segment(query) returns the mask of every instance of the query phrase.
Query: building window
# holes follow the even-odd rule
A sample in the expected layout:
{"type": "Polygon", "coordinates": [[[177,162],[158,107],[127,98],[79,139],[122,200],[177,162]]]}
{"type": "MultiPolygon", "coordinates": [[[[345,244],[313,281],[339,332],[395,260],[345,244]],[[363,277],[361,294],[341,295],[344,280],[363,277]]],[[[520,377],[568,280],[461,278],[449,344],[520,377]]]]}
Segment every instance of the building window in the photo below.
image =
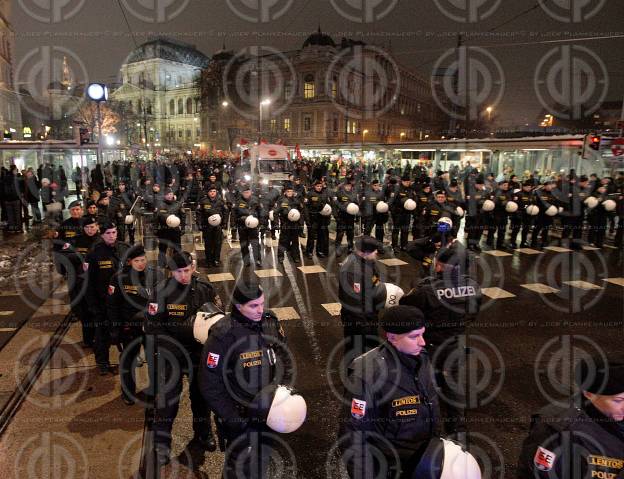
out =
{"type": "Polygon", "coordinates": [[[186,101],[186,113],[188,114],[192,114],[193,112],[193,102],[191,98],[188,98],[186,101]]]}
{"type": "Polygon", "coordinates": [[[213,134],[216,134],[217,132],[217,123],[216,121],[212,121],[211,124],[211,130],[213,134]]]}
{"type": "Polygon", "coordinates": [[[334,77],[331,84],[331,95],[333,99],[337,98],[337,79],[334,77]]]}
{"type": "Polygon", "coordinates": [[[277,120],[275,119],[271,119],[270,126],[271,124],[271,131],[276,131],[277,127],[277,120]]]}
{"type": "Polygon", "coordinates": [[[312,120],[311,116],[305,116],[303,120],[303,129],[306,133],[307,132],[311,131],[312,128],[311,127],[312,120]]]}
{"type": "Polygon", "coordinates": [[[338,131],[338,116],[336,115],[334,115],[333,119],[333,123],[332,128],[334,132],[338,131]]]}
{"type": "Polygon", "coordinates": [[[183,108],[183,101],[182,99],[178,99],[178,114],[181,115],[184,113],[183,108]]]}
{"type": "Polygon", "coordinates": [[[128,111],[129,113],[133,113],[133,102],[131,101],[129,101],[128,106],[128,111]]]}
{"type": "Polygon", "coordinates": [[[286,132],[290,132],[291,128],[291,119],[289,118],[285,118],[283,124],[283,130],[286,132]]]}
{"type": "Polygon", "coordinates": [[[200,99],[195,99],[195,112],[198,113],[200,112],[200,106],[201,108],[200,99]]]}
{"type": "Polygon", "coordinates": [[[199,138],[200,136],[200,130],[198,127],[196,130],[196,137],[199,138]]]}
{"type": "Polygon", "coordinates": [[[171,99],[169,103],[169,113],[171,116],[175,115],[175,100],[171,99]]]}
{"type": "Polygon", "coordinates": [[[148,115],[152,115],[153,112],[152,105],[151,101],[149,100],[150,99],[146,100],[146,110],[148,115]]]}
{"type": "Polygon", "coordinates": [[[178,130],[178,137],[181,138],[183,137],[183,130],[179,129],[181,130],[178,130]]]}
{"type": "Polygon", "coordinates": [[[284,96],[285,100],[288,100],[290,97],[292,93],[292,82],[290,81],[286,81],[284,85],[284,96]]]}
{"type": "Polygon", "coordinates": [[[314,76],[311,74],[305,76],[304,81],[304,98],[307,99],[311,99],[315,98],[315,83],[314,76]]]}
{"type": "Polygon", "coordinates": [[[187,138],[191,138],[191,129],[187,129],[186,132],[186,136],[187,138]]]}

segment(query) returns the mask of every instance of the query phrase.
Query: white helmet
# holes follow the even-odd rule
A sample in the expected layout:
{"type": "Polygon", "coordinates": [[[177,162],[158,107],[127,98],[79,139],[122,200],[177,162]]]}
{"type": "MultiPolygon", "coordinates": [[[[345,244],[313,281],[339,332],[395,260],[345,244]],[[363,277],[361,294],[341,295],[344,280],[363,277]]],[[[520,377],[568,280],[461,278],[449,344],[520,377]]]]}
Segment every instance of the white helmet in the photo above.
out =
{"type": "Polygon", "coordinates": [[[376,208],[377,213],[383,214],[388,212],[389,208],[389,205],[385,202],[382,201],[377,203],[376,208]]]}
{"type": "Polygon", "coordinates": [[[506,205],[506,212],[511,213],[515,213],[518,209],[518,205],[517,203],[512,201],[508,201],[506,205]]]}
{"type": "Polygon", "coordinates": [[[300,211],[294,208],[292,209],[290,209],[288,213],[288,219],[292,222],[297,222],[300,220],[301,216],[300,211]]]}
{"type": "Polygon", "coordinates": [[[274,214],[273,210],[270,210],[269,213],[269,219],[270,221],[274,221],[274,214]]]}
{"type": "Polygon", "coordinates": [[[169,215],[166,219],[166,225],[172,228],[176,228],[180,226],[181,222],[180,218],[178,216],[174,215],[169,215]]]}
{"type": "Polygon", "coordinates": [[[359,207],[357,204],[353,203],[349,203],[346,208],[347,213],[354,216],[358,214],[359,212],[359,207]]]}
{"type": "Polygon", "coordinates": [[[545,211],[545,214],[552,217],[552,216],[556,216],[559,212],[558,208],[556,206],[552,205],[545,211]]]}
{"type": "Polygon", "coordinates": [[[617,205],[615,201],[610,199],[607,199],[602,203],[605,210],[610,212],[615,210],[617,205]]]}
{"type": "Polygon", "coordinates": [[[597,198],[593,196],[590,196],[586,198],[584,202],[586,206],[590,209],[592,209],[598,206],[599,202],[597,198]]]}
{"type": "Polygon", "coordinates": [[[135,219],[133,215],[129,214],[125,216],[124,222],[126,225],[130,225],[133,224],[135,219]]]}
{"type": "Polygon", "coordinates": [[[386,292],[386,296],[385,305],[386,308],[396,306],[398,305],[400,300],[404,295],[404,290],[400,287],[394,284],[390,283],[385,283],[386,292]]]}
{"type": "Polygon", "coordinates": [[[463,450],[462,446],[452,441],[440,438],[434,438],[430,442],[425,451],[422,455],[418,464],[412,475],[412,479],[430,478],[449,479],[482,479],[482,473],[479,465],[474,456],[467,451],[463,450]]]}
{"type": "Polygon", "coordinates": [[[252,229],[257,228],[259,224],[259,220],[255,217],[250,215],[251,216],[247,216],[245,223],[246,227],[252,229]]]}
{"type": "Polygon", "coordinates": [[[438,231],[441,232],[446,232],[450,231],[453,227],[453,223],[452,219],[446,216],[442,216],[438,221],[438,231]]]}
{"type": "Polygon", "coordinates": [[[536,216],[539,214],[540,210],[538,206],[536,205],[529,205],[526,207],[526,211],[529,216],[536,216]]]}
{"type": "Polygon", "coordinates": [[[482,207],[483,211],[488,212],[494,210],[495,206],[495,203],[491,200],[487,199],[489,200],[485,200],[482,207]]]}
{"type": "Polygon", "coordinates": [[[411,199],[407,199],[404,204],[404,209],[408,211],[413,211],[416,209],[417,205],[415,201],[411,199]]]}
{"type": "Polygon", "coordinates": [[[193,323],[193,333],[194,337],[199,343],[204,344],[208,337],[210,328],[224,316],[223,312],[218,309],[213,303],[205,303],[196,314],[193,323]]]}
{"type": "Polygon", "coordinates": [[[50,180],[47,178],[43,178],[41,181],[42,186],[46,186],[50,185],[50,180]]]}
{"type": "Polygon", "coordinates": [[[332,209],[330,205],[329,204],[325,204],[325,205],[320,212],[321,215],[324,216],[330,216],[332,213],[332,209]]]}
{"type": "Polygon", "coordinates": [[[456,215],[460,217],[463,217],[465,214],[465,212],[463,208],[458,206],[456,209],[456,215]]]}
{"type": "Polygon", "coordinates": [[[56,201],[51,203],[46,206],[46,210],[49,212],[57,213],[62,211],[62,203],[56,201]]]}
{"type": "Polygon", "coordinates": [[[209,217],[208,220],[209,225],[215,227],[220,225],[222,220],[221,216],[218,214],[214,214],[209,217]]]}
{"type": "Polygon", "coordinates": [[[266,420],[266,424],[273,430],[280,433],[290,433],[299,429],[306,419],[307,411],[307,405],[303,397],[297,394],[293,395],[291,389],[280,385],[276,390],[266,420]]]}

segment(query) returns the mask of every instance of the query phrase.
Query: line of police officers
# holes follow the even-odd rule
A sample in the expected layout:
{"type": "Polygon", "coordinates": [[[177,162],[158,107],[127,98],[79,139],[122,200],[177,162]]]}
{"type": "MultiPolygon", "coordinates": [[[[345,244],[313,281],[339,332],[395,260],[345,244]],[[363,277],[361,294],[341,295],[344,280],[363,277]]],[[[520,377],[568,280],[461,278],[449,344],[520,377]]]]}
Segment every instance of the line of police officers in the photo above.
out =
{"type": "MultiPolygon", "coordinates": [[[[176,417],[183,376],[188,375],[196,443],[209,450],[216,449],[210,424],[210,410],[214,411],[227,453],[224,477],[264,477],[274,439],[269,426],[279,383],[288,385],[292,359],[288,357],[283,331],[274,315],[264,310],[264,292],[254,281],[239,281],[233,296],[230,315],[221,314],[222,305],[212,286],[194,274],[196,266],[190,254],[177,251],[168,262],[171,278],[164,279],[161,272],[148,267],[142,245],[130,246],[118,240],[118,226],[106,215],[82,217],[81,204],[70,204],[70,218],[61,225],[55,247],[61,271],[67,276],[74,313],[83,323],[84,346],[93,346],[100,374],[112,373],[108,354],[112,343],[122,351],[120,363],[123,401],[130,405],[137,400],[134,372],[141,345],[145,348],[150,371],[156,463],[164,465],[169,461],[172,423],[176,417]],[[196,329],[200,312],[213,321],[204,341],[198,342],[196,329]]],[[[426,279],[401,300],[401,306],[386,308],[380,322],[384,343],[354,360],[349,367],[350,387],[343,426],[344,456],[351,477],[375,477],[379,467],[386,467],[397,477],[439,477],[460,456],[469,466],[471,477],[480,477],[474,462],[456,443],[441,438],[442,430],[439,409],[441,396],[450,422],[445,425],[446,434],[458,431],[466,401],[443,379],[461,367],[461,361],[452,370],[429,359],[424,346],[429,330],[432,357],[443,360],[453,353],[461,357],[466,349],[460,340],[467,320],[478,311],[479,287],[462,273],[460,251],[451,242],[436,255],[434,277],[426,279]],[[371,452],[380,453],[384,460],[371,463],[371,452]]],[[[321,219],[328,223],[327,204],[353,249],[354,200],[353,187],[345,184],[331,200],[320,181],[305,198],[297,197],[289,187],[269,212],[268,221],[280,220],[280,258],[288,252],[295,260],[302,219],[292,212],[303,210],[308,226],[308,253],[327,254],[326,228],[317,223],[321,219]]],[[[601,447],[604,442],[603,429],[622,442],[620,392],[617,387],[583,389],[589,403],[584,410],[597,427],[591,426],[591,441],[601,447]]],[[[207,248],[223,235],[213,215],[228,215],[217,189],[209,186],[208,195],[197,203],[197,214],[207,248]]],[[[243,186],[238,204],[232,205],[241,240],[250,243],[257,262],[260,257],[247,230],[269,233],[271,228],[247,220],[261,217],[249,188],[243,186]]],[[[388,209],[399,228],[393,231],[407,250],[408,211],[405,204],[411,197],[409,180],[403,178],[388,209]]],[[[416,223],[418,237],[440,231],[430,221],[458,211],[445,208],[446,196],[438,191],[433,202],[422,201],[426,220],[416,223]]],[[[557,465],[557,446],[541,444],[540,437],[527,444],[540,443],[529,471],[549,472],[557,465]]],[[[606,467],[618,472],[619,444],[600,456],[601,449],[589,458],[600,472],[606,467]]],[[[180,211],[173,195],[166,191],[163,209],[156,214],[168,229],[180,228],[169,217],[180,211]]],[[[366,227],[377,226],[377,217],[388,213],[377,210],[377,202],[364,195],[363,216],[366,227]]],[[[381,244],[369,237],[356,248],[364,263],[373,259],[381,244]]],[[[352,275],[339,287],[347,289],[351,298],[361,296],[365,279],[352,275]]],[[[533,194],[544,207],[552,203],[550,183],[533,194]]],[[[534,237],[539,238],[549,222],[536,222],[534,237]]],[[[370,185],[371,198],[381,191],[379,184],[370,185]]],[[[367,300],[378,314],[383,308],[374,301],[367,300]]],[[[176,244],[176,238],[164,235],[157,238],[176,244]]],[[[363,325],[375,334],[377,323],[363,325]]],[[[214,248],[211,258],[220,253],[214,248]]],[[[168,261],[163,254],[159,263],[168,261]]]]}

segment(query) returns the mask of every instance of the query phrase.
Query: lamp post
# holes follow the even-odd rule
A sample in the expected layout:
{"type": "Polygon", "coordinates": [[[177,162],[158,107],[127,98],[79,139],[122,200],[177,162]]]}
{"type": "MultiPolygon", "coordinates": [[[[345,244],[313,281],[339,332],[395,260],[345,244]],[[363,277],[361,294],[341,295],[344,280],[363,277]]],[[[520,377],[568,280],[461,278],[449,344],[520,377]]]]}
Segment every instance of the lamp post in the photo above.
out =
{"type": "Polygon", "coordinates": [[[490,107],[487,107],[486,111],[488,115],[488,123],[492,122],[491,121],[491,114],[493,110],[493,107],[489,106],[490,107]]]}
{"type": "Polygon", "coordinates": [[[270,99],[265,99],[260,102],[259,107],[259,127],[258,136],[259,138],[258,140],[260,143],[262,134],[263,114],[263,106],[268,106],[272,103],[270,99]]]}
{"type": "Polygon", "coordinates": [[[108,89],[106,85],[98,83],[91,83],[87,88],[87,96],[90,100],[95,102],[97,110],[96,116],[96,120],[98,128],[97,164],[102,164],[102,143],[101,139],[102,135],[102,125],[100,104],[108,100],[108,89]]]}

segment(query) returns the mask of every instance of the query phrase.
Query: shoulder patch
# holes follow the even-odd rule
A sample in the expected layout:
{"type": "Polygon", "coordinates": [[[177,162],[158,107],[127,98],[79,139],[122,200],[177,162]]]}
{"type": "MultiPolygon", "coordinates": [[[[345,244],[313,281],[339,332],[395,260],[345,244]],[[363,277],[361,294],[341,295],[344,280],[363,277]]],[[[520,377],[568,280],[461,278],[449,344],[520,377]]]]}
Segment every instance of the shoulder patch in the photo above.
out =
{"type": "Polygon", "coordinates": [[[555,453],[540,446],[538,446],[536,453],[534,457],[534,464],[538,470],[543,471],[550,471],[553,467],[557,456],[555,453]]]}
{"type": "Polygon", "coordinates": [[[208,368],[213,369],[217,367],[219,362],[220,356],[220,355],[215,353],[209,352],[207,358],[207,366],[208,368]]]}
{"type": "Polygon", "coordinates": [[[351,409],[351,413],[354,418],[359,419],[363,418],[365,416],[366,410],[366,401],[361,400],[354,398],[352,400],[351,409]]]}
{"type": "Polygon", "coordinates": [[[83,263],[82,267],[85,272],[87,271],[89,267],[89,263],[83,263]]]}
{"type": "Polygon", "coordinates": [[[108,293],[109,295],[113,295],[115,292],[115,286],[113,285],[109,285],[108,288],[108,293]]]}
{"type": "Polygon", "coordinates": [[[353,288],[354,292],[359,294],[361,291],[361,284],[359,283],[353,283],[353,288]]]}
{"type": "Polygon", "coordinates": [[[158,311],[158,303],[149,303],[148,308],[148,314],[151,315],[156,315],[158,311]]]}

